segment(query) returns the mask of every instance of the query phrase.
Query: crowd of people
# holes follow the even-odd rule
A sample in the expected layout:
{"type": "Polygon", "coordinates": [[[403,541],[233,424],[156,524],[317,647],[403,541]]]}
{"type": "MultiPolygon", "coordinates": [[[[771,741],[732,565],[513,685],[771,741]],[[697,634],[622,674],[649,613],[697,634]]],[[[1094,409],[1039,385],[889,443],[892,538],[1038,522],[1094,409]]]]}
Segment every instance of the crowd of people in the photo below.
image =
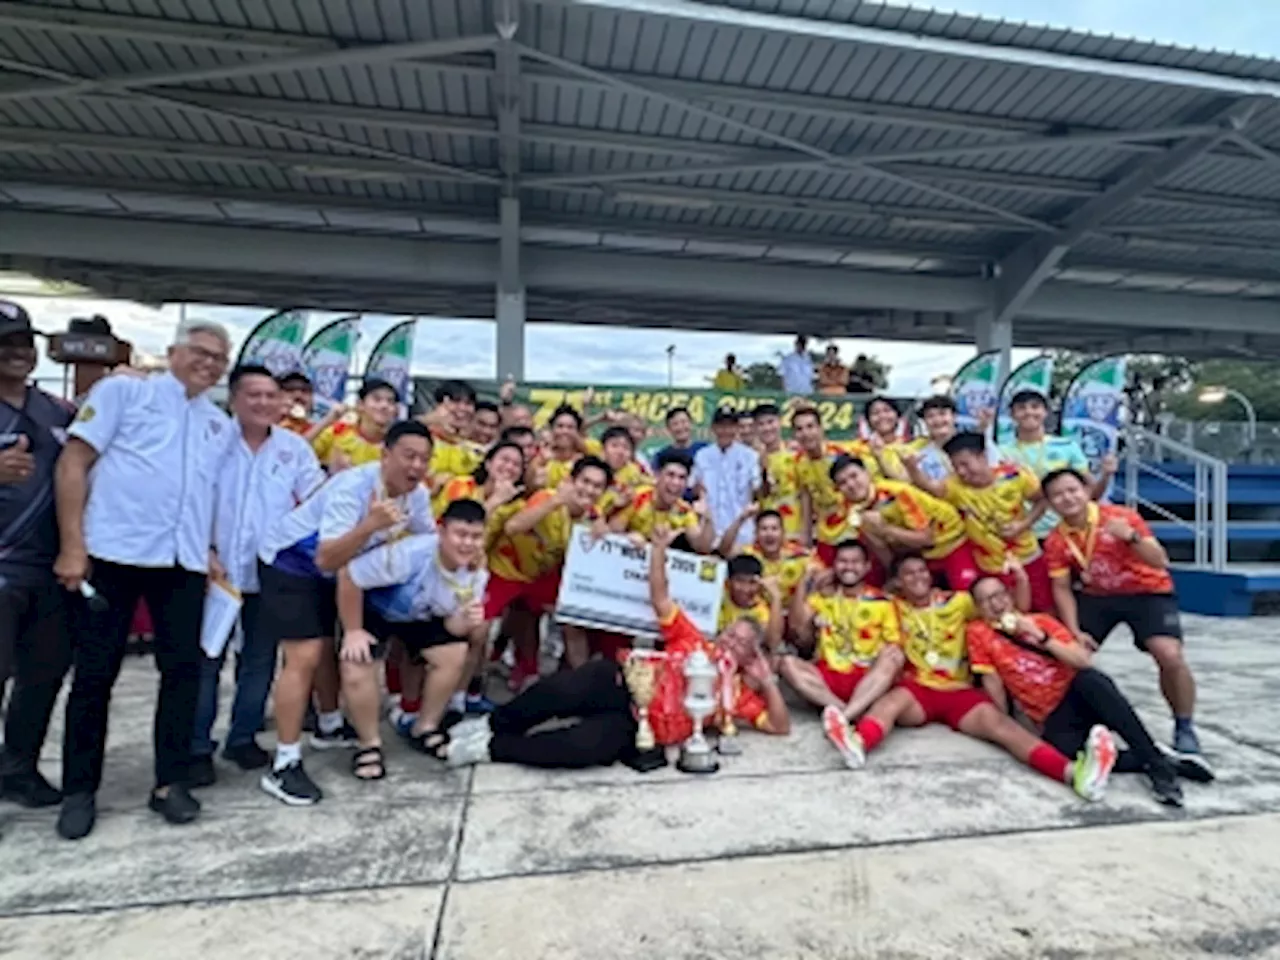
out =
{"type": "MultiPolygon", "coordinates": [[[[440,384],[428,413],[400,420],[401,397],[390,383],[365,380],[354,403],[316,419],[308,377],[247,363],[230,370],[231,340],[218,324],[195,322],[180,330],[163,374],[105,376],[75,410],[33,386],[34,332],[22,308],[5,304],[0,324],[0,682],[12,674],[0,771],[0,797],[32,807],[60,805],[57,832],[72,841],[95,826],[112,694],[138,601],[150,608],[158,673],[151,809],[172,824],[191,823],[201,812],[195,791],[216,781],[215,752],[242,770],[261,770],[260,788],[289,806],[315,805],[324,792],[306,771],[303,750],[349,749],[351,776],[370,783],[387,776],[384,730],[443,765],[500,762],[571,768],[629,760],[636,753],[637,710],[625,669],[631,638],[553,622],[562,569],[575,525],[648,545],[650,598],[670,671],[697,648],[718,662],[720,717],[778,736],[792,728],[787,697],[820,711],[823,731],[850,767],[860,767],[893,729],[939,723],[994,744],[1089,800],[1101,797],[1112,771],[1143,772],[1162,803],[1181,804],[1180,778],[1212,780],[1193,727],[1194,696],[1166,554],[1138,513],[1100,501],[1115,463],[1092,476],[1078,446],[1045,433],[1047,398],[1029,391],[1013,397],[1014,444],[956,430],[954,404],[940,395],[908,413],[881,397],[867,403],[868,440],[828,440],[820,413],[804,398],[714,414],[711,442],[696,442],[687,409],[666,416],[670,443],[646,459],[647,424],[619,411],[564,406],[539,426],[508,385],[492,403],[458,380],[440,384]],[[1122,623],[1155,662],[1174,721],[1171,747],[1158,747],[1113,681],[1091,664],[1094,651],[1122,623]],[[703,636],[672,598],[667,575],[668,550],[720,555],[728,568],[716,635],[703,636]],[[200,642],[209,581],[226,584],[243,598],[233,644],[235,691],[222,744],[215,739],[225,652],[209,657],[200,642]],[[54,708],[69,672],[60,788],[36,768],[54,708]],[[504,662],[513,699],[498,707],[485,696],[484,678],[504,662]],[[259,744],[271,702],[276,738],[273,752],[259,744]],[[228,413],[207,396],[226,377],[228,413]],[[902,421],[916,414],[924,426],[919,438],[902,421]],[[560,661],[541,677],[539,653],[560,661]]],[[[653,714],[659,744],[676,744],[692,731],[687,714],[653,714]]]]}

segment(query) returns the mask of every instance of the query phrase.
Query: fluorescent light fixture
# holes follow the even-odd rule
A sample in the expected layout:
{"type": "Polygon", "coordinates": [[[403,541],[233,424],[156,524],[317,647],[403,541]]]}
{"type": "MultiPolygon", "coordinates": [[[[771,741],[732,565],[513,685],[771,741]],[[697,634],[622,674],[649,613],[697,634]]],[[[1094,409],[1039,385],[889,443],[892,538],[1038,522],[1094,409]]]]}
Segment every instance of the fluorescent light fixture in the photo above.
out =
{"type": "Polygon", "coordinates": [[[1198,396],[1199,402],[1207,404],[1216,404],[1224,402],[1227,398],[1228,394],[1228,388],[1224,386],[1209,385],[1201,389],[1198,396]]]}
{"type": "Polygon", "coordinates": [[[689,209],[704,210],[713,208],[716,204],[708,198],[694,197],[672,194],[640,192],[632,191],[621,191],[611,195],[611,199],[620,203],[638,203],[656,206],[663,206],[680,207],[689,209]]]}
{"type": "Polygon", "coordinates": [[[310,177],[321,177],[354,181],[403,183],[406,179],[405,175],[394,171],[381,171],[356,169],[339,166],[304,164],[290,167],[293,172],[310,177]]]}

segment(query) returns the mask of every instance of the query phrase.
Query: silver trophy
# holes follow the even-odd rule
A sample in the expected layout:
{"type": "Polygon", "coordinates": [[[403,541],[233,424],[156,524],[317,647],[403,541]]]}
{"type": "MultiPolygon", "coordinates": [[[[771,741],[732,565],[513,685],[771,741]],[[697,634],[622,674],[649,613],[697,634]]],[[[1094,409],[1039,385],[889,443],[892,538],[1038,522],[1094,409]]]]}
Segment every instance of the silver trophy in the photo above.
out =
{"type": "Polygon", "coordinates": [[[718,674],[717,668],[703,650],[699,648],[686,658],[682,672],[686,680],[686,694],[683,704],[693,723],[693,733],[681,748],[677,768],[686,773],[706,774],[715,772],[720,768],[711,745],[703,733],[705,720],[716,711],[715,684],[718,674]]]}

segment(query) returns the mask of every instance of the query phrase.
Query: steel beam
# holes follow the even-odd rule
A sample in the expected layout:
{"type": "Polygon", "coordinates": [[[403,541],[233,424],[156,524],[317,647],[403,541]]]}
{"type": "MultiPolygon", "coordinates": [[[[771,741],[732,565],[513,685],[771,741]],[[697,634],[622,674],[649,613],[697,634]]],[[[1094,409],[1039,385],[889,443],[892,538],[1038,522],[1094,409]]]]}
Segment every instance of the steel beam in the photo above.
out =
{"type": "Polygon", "coordinates": [[[1218,108],[1213,131],[1188,138],[1162,156],[1146,158],[1136,164],[1106,192],[1075,209],[1063,221],[1061,230],[1056,236],[1034,238],[1016,249],[999,262],[996,272],[994,319],[997,323],[1011,321],[1033,296],[1038,288],[1054,271],[1063,258],[1080,239],[1162,180],[1196,160],[1246,123],[1256,107],[1256,101],[1249,100],[1218,108]]]}
{"type": "Polygon", "coordinates": [[[0,0],[0,26],[97,38],[114,38],[178,44],[187,46],[244,51],[313,51],[338,49],[340,44],[331,38],[310,36],[146,16],[136,16],[68,8],[38,7],[9,0],[0,0]]]}
{"type": "Polygon", "coordinates": [[[0,90],[0,103],[36,98],[72,97],[90,93],[135,91],[144,89],[319,69],[330,69],[409,59],[429,59],[491,49],[496,41],[491,35],[485,35],[390,44],[372,44],[229,63],[183,70],[167,70],[100,78],[78,78],[70,82],[56,81],[0,90]]]}

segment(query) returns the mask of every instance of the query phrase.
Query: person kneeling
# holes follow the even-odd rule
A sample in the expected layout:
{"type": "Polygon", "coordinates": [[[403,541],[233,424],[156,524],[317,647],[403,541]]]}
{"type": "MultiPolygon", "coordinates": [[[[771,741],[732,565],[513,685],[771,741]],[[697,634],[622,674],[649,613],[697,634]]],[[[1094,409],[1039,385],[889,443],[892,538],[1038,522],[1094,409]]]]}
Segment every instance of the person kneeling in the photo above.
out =
{"type": "MultiPolygon", "coordinates": [[[[483,564],[485,508],[473,500],[456,500],[441,515],[438,533],[412,536],[371,550],[349,563],[338,576],[338,614],[344,629],[341,657],[344,691],[377,689],[376,660],[389,638],[397,636],[412,660],[425,666],[419,713],[408,732],[407,741],[419,751],[443,760],[449,736],[440,726],[451,696],[463,685],[470,647],[484,642],[486,629],[481,601],[488,576],[483,564]]],[[[358,779],[380,779],[386,774],[380,748],[370,747],[356,752],[352,769],[358,779]]]]}
{"type": "MultiPolygon", "coordinates": [[[[1109,730],[1099,723],[1089,731],[1083,750],[1073,762],[1053,746],[1034,736],[998,708],[986,693],[973,688],[964,635],[959,631],[974,602],[964,595],[934,591],[927,563],[921,556],[903,559],[897,571],[903,603],[898,606],[904,625],[907,666],[902,684],[877,701],[838,747],[851,769],[864,766],[866,753],[878,746],[895,726],[918,727],[939,721],[966,735],[997,744],[1045,776],[1071,786],[1084,800],[1101,800],[1118,752],[1109,730]]],[[[999,581],[989,578],[978,582],[1003,588],[999,581]]]]}
{"type": "MultiPolygon", "coordinates": [[[[547,677],[487,717],[466,720],[456,726],[447,753],[450,764],[456,766],[492,761],[547,768],[583,768],[611,764],[635,752],[636,708],[618,661],[600,660],[547,677]],[[572,725],[531,733],[535,727],[551,720],[577,720],[572,725]]],[[[671,528],[661,525],[654,527],[650,552],[650,599],[664,638],[668,672],[699,647],[713,656],[717,650],[729,658],[735,671],[726,679],[734,685],[731,710],[734,718],[764,733],[784,735],[790,732],[790,717],[768,661],[761,651],[762,627],[747,616],[735,620],[718,634],[712,647],[670,597],[666,571],[667,551],[674,537],[671,528]]],[[[656,703],[649,709],[658,741],[665,746],[681,742],[693,732],[690,719],[682,709],[678,716],[658,716],[656,703]]]]}
{"type": "Polygon", "coordinates": [[[1210,768],[1199,756],[1167,757],[1161,752],[1130,704],[1109,676],[1091,666],[1091,653],[1063,624],[1046,614],[1018,615],[1003,583],[986,578],[974,586],[974,599],[983,618],[968,624],[968,641],[974,671],[982,677],[984,687],[998,703],[1004,704],[1007,690],[1030,720],[1041,726],[1044,740],[1066,754],[1077,751],[1092,728],[1101,723],[1120,735],[1129,748],[1118,754],[1116,772],[1146,772],[1153,793],[1163,805],[1182,806],[1182,792],[1175,775],[1204,783],[1214,779],[1210,768]]]}

